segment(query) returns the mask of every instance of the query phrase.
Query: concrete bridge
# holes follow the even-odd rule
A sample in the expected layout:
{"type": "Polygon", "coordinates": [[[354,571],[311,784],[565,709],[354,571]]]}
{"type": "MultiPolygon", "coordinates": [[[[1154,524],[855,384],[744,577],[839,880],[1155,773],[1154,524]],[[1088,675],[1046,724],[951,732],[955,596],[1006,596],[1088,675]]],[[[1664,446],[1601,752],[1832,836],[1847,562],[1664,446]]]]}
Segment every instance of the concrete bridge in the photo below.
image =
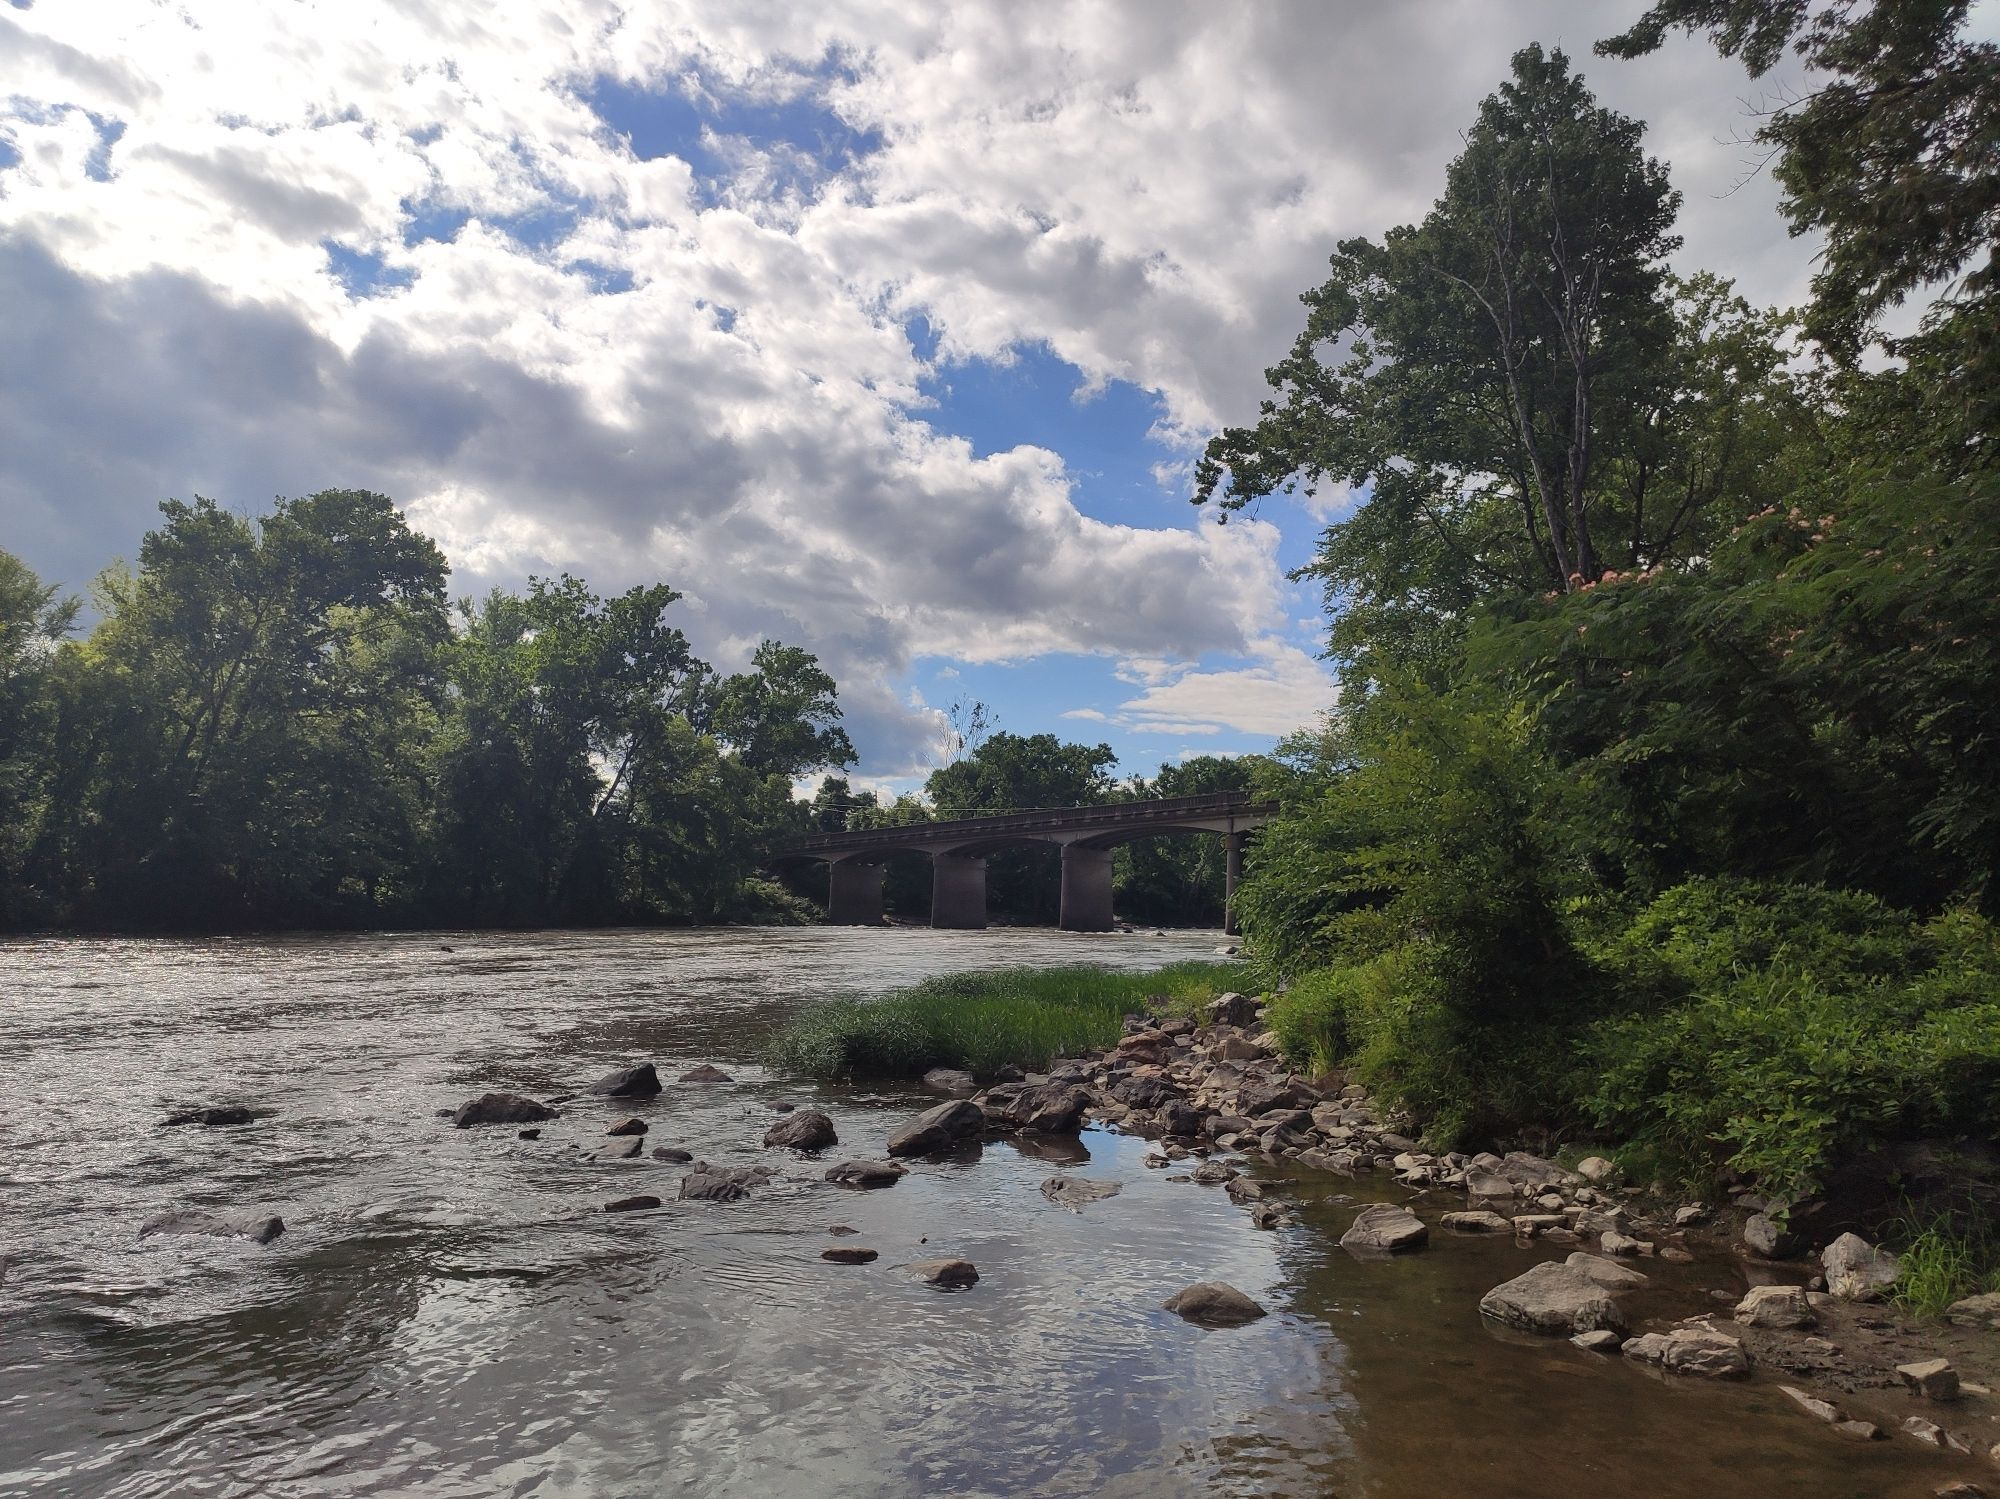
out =
{"type": "Polygon", "coordinates": [[[1122,843],[1153,836],[1204,833],[1221,834],[1226,847],[1227,930],[1235,931],[1234,905],[1245,833],[1272,819],[1277,804],[1253,802],[1246,791],[1014,813],[817,835],[778,857],[819,859],[829,865],[829,924],[872,925],[884,920],[883,885],[887,860],[902,853],[929,856],[933,872],[932,927],[974,929],[986,927],[986,862],[989,855],[1006,847],[1041,843],[1061,848],[1060,928],[1075,931],[1106,931],[1113,926],[1112,849],[1122,843]]]}

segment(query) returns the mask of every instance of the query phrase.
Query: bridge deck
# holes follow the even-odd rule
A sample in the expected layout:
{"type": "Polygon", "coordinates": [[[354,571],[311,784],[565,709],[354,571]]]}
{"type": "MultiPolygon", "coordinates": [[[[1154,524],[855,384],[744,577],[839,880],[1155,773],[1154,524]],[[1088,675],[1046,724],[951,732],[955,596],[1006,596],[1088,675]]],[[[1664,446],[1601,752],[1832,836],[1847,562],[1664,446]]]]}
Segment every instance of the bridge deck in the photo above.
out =
{"type": "Polygon", "coordinates": [[[1220,818],[1261,821],[1277,812],[1276,802],[1254,802],[1248,792],[1230,792],[1066,808],[1034,809],[1000,814],[813,835],[801,841],[797,853],[836,854],[849,849],[889,847],[899,843],[932,844],[965,836],[1017,833],[1027,835],[1073,832],[1109,832],[1155,824],[1164,828],[1220,818]]]}

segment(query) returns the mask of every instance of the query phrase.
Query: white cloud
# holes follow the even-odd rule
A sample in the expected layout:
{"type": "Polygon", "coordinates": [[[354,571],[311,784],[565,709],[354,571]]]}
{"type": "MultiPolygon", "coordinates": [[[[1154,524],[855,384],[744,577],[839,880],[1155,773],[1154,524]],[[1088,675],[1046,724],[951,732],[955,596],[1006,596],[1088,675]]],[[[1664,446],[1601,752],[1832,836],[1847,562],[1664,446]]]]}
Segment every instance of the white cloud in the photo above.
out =
{"type": "Polygon", "coordinates": [[[1248,418],[1333,240],[1419,215],[1476,104],[1527,39],[1568,44],[1608,101],[1649,117],[1688,194],[1689,258],[1742,270],[1753,296],[1796,291],[1806,263],[1772,221],[1767,179],[1733,195],[1741,74],[1691,43],[1639,65],[1588,60],[1588,45],[1637,9],[1545,0],[1517,7],[1220,7],[1190,3],[919,6],[912,0],[754,8],[704,0],[623,9],[611,0],[536,0],[499,10],[367,0],[322,7],[108,0],[0,12],[1,135],[15,159],[0,185],[0,499],[9,545],[72,586],[139,538],[158,498],[201,491],[241,505],[330,485],[367,484],[397,495],[445,547],[467,589],[566,567],[607,588],[663,577],[688,593],[689,632],[727,666],[767,634],[809,645],[832,666],[871,770],[920,769],[937,726],[892,689],[918,655],[988,663],[1077,650],[1112,655],[1139,693],[1110,716],[1138,731],[1275,733],[1305,721],[1325,675],[1289,646],[1275,523],[1200,525],[1168,506],[1158,527],[1108,524],[1079,511],[1061,458],[1028,446],[986,456],[928,426],[905,315],[927,316],[947,358],[998,357],[1037,341],[1079,366],[1087,390],[1124,378],[1162,396],[1160,480],[1184,483],[1188,457],[1216,422],[1248,418]],[[716,183],[673,156],[643,161],[586,99],[604,77],[636,89],[813,103],[882,143],[857,163],[827,170],[779,142],[708,139],[728,176],[716,183]],[[339,257],[382,267],[380,286],[351,286],[339,257]],[[1248,655],[1249,668],[1191,672],[1200,657],[1248,655]]]}

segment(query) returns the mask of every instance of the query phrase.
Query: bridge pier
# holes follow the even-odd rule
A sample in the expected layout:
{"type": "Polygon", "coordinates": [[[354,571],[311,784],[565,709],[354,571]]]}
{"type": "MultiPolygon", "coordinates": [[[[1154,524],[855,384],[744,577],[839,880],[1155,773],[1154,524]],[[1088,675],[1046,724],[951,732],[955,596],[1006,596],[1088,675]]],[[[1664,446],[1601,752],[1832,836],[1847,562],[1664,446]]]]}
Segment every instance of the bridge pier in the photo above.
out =
{"type": "Polygon", "coordinates": [[[986,893],[987,860],[982,856],[960,855],[940,852],[933,856],[933,881],[931,927],[946,929],[983,929],[987,926],[986,893]]]}
{"type": "Polygon", "coordinates": [[[1241,878],[1243,848],[1247,834],[1241,830],[1224,834],[1226,857],[1225,908],[1224,932],[1229,935],[1239,935],[1239,926],[1236,909],[1236,897],[1241,878]]]}
{"type": "Polygon", "coordinates": [[[1062,930],[1085,932],[1110,931],[1113,925],[1113,892],[1112,853],[1110,849],[1090,848],[1076,842],[1062,845],[1059,925],[1062,930]]]}
{"type": "Polygon", "coordinates": [[[850,859],[829,862],[828,925],[880,925],[884,919],[883,889],[887,865],[850,859]]]}

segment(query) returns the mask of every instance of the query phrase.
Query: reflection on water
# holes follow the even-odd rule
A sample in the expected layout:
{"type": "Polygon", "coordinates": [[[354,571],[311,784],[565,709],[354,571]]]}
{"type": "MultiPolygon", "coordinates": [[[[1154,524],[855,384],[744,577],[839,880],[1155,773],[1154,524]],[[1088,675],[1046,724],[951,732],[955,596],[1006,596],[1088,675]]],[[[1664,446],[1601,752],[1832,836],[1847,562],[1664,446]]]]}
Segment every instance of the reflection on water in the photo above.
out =
{"type": "Polygon", "coordinates": [[[869,1155],[921,1099],[907,1093],[820,1088],[761,1066],[762,1043],[799,1006],[960,968],[1075,960],[1135,967],[1206,953],[1215,939],[821,930],[190,941],[66,940],[0,946],[0,1255],[0,1495],[1140,1494],[1539,1495],[1580,1480],[1652,1496],[1918,1494],[1936,1483],[1906,1455],[1849,1450],[1756,1392],[1654,1387],[1645,1374],[1557,1346],[1507,1347],[1479,1327],[1473,1304],[1527,1252],[1464,1239],[1394,1263],[1358,1265],[1332,1247],[1350,1212],[1319,1201],[1353,1184],[1305,1180],[1306,1223],[1278,1234],[1255,1232],[1224,1195],[1143,1166],[1145,1143],[1094,1131],[1078,1142],[988,1145],[873,1192],[827,1185],[817,1164],[759,1147],[775,1101],[809,1099],[834,1117],[845,1154],[869,1155]],[[454,1131],[435,1112],[489,1087],[568,1094],[613,1065],[646,1057],[669,1078],[702,1061],[726,1067],[733,1084],[675,1085],[649,1104],[580,1099],[530,1143],[506,1129],[454,1131]],[[711,1161],[779,1163],[785,1177],[738,1203],[675,1202],[680,1165],[585,1160],[609,1121],[631,1112],[648,1119],[647,1146],[680,1145],[711,1161]],[[279,1211],[290,1231],[269,1245],[135,1236],[146,1216],[185,1203],[279,1211]],[[1231,1280],[1278,1312],[1250,1328],[1204,1334],[1160,1309],[1166,1294],[1203,1277],[1231,1280]],[[243,1129],[158,1129],[173,1105],[242,1100],[269,1113],[243,1129]],[[932,1291],[898,1267],[940,1253],[973,1259],[982,1280],[965,1293],[932,1291]],[[1060,1171],[1120,1181],[1122,1194],[1072,1213],[1037,1190],[1060,1171]],[[835,1242],[878,1249],[874,1265],[830,1265],[818,1251],[835,1242]],[[660,1210],[606,1216],[603,1202],[646,1191],[667,1200],[660,1210]]]}

